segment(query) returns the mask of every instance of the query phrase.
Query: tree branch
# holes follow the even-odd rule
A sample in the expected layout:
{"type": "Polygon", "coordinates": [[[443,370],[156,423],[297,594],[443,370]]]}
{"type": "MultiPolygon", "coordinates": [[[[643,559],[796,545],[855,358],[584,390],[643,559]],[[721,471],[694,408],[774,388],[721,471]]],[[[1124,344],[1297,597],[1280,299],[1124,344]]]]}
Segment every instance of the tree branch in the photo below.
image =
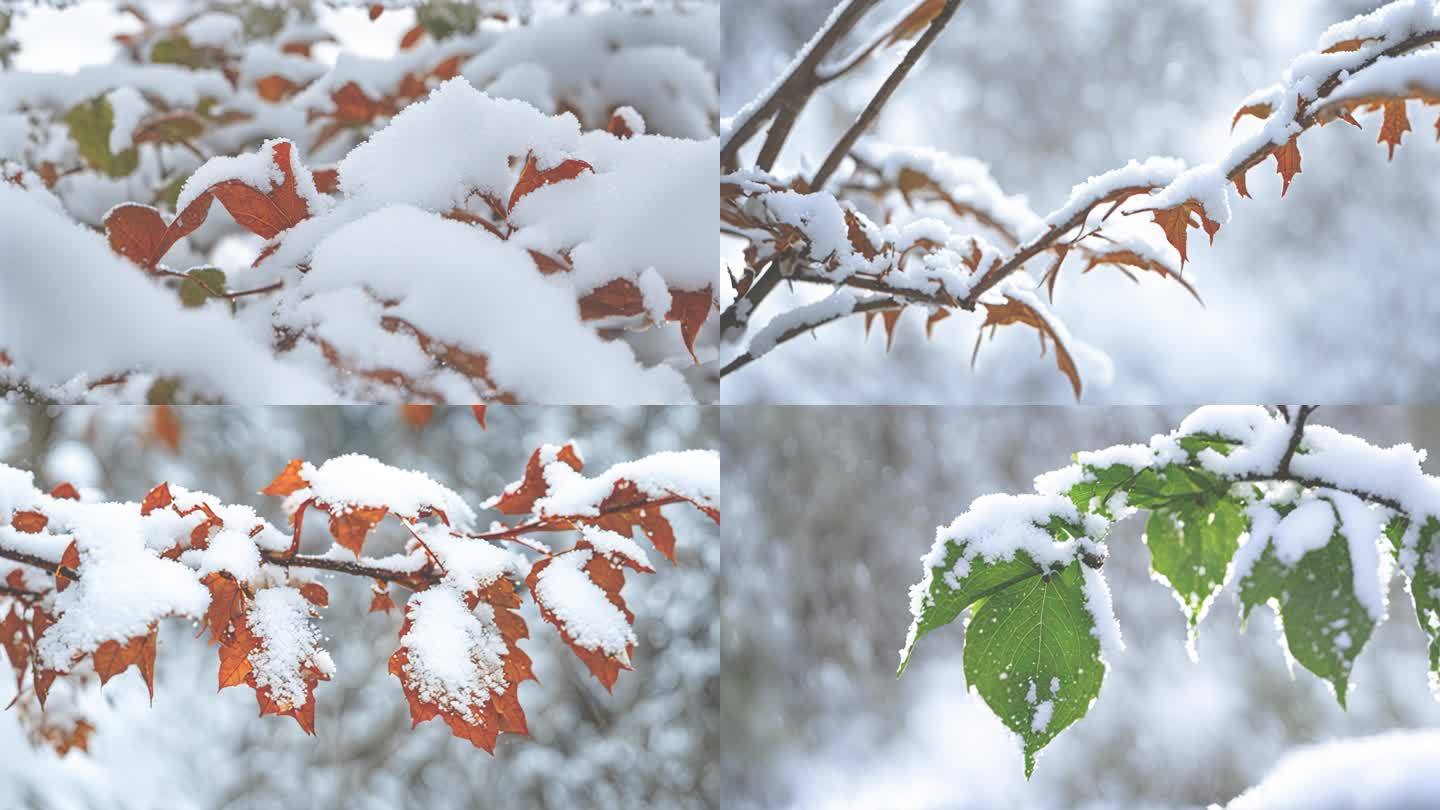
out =
{"type": "Polygon", "coordinates": [[[1302,440],[1306,422],[1309,416],[1318,406],[1301,405],[1291,421],[1292,433],[1290,440],[1277,468],[1277,474],[1287,477],[1290,475],[1290,464],[1302,440]]]}
{"type": "Polygon", "coordinates": [[[6,559],[40,568],[52,573],[58,573],[69,579],[76,580],[80,578],[79,573],[67,566],[63,566],[57,561],[52,561],[36,555],[0,546],[0,558],[6,559]]]}
{"type": "Polygon", "coordinates": [[[862,133],[871,126],[883,108],[917,62],[943,30],[964,0],[946,0],[945,4],[916,43],[908,50],[899,64],[895,67],[857,119],[833,147],[810,184],[811,189],[821,189],[862,133]]]}

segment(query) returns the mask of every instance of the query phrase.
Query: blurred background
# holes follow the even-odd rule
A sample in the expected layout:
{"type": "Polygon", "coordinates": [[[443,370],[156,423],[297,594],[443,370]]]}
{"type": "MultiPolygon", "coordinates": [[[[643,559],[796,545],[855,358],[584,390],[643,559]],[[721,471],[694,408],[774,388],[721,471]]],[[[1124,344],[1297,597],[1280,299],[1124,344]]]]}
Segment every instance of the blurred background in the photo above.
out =
{"type": "MultiPolygon", "coordinates": [[[[412,730],[408,707],[386,661],[396,646],[401,614],[367,614],[370,582],[344,576],[322,576],[332,601],[319,624],[339,672],[317,689],[317,737],[308,737],[289,718],[258,718],[252,689],[215,690],[216,654],[185,622],[169,621],[161,628],[154,706],[148,705],[143,681],[132,671],[114,679],[83,708],[97,728],[88,750],[60,758],[47,748],[32,747],[12,712],[0,712],[0,808],[63,808],[470,808],[490,805],[496,796],[508,807],[713,807],[718,803],[720,777],[710,766],[719,747],[719,529],[695,510],[670,508],[677,539],[678,566],[661,565],[656,576],[629,576],[623,594],[636,618],[636,663],[607,694],[527,601],[523,614],[533,637],[521,645],[534,660],[538,681],[520,687],[531,736],[502,735],[493,758],[432,720],[412,730]]],[[[162,479],[254,507],[278,526],[286,525],[277,499],[257,494],[293,456],[318,462],[348,452],[366,453],[394,466],[423,471],[476,504],[520,477],[527,458],[538,445],[577,439],[591,474],[655,451],[718,447],[718,412],[712,408],[490,408],[485,431],[466,408],[405,411],[399,408],[183,408],[168,425],[150,407],[37,408],[0,404],[0,462],[32,471],[45,489],[62,480],[101,490],[113,499],[137,500],[162,479]]],[[[367,543],[367,555],[399,550],[398,527],[384,523],[367,543]]],[[[306,550],[322,551],[329,543],[322,520],[307,523],[306,550]]],[[[0,681],[0,706],[14,695],[8,669],[0,681]]]]}
{"type": "MultiPolygon", "coordinates": [[[[1066,465],[1075,451],[1140,441],[1175,428],[1190,408],[837,408],[725,407],[722,417],[726,517],[723,592],[722,771],[735,790],[731,807],[982,809],[997,808],[1199,808],[1233,799],[1298,745],[1389,730],[1440,727],[1440,706],[1427,687],[1426,644],[1399,578],[1390,587],[1390,613],[1356,661],[1348,712],[1341,710],[1324,684],[1302,668],[1289,675],[1272,611],[1257,609],[1242,635],[1236,599],[1223,593],[1200,628],[1198,664],[1185,653],[1185,621],[1168,587],[1150,580],[1139,515],[1115,527],[1105,568],[1127,651],[1114,661],[1093,709],[1042,751],[1032,781],[1025,782],[1020,745],[980,700],[967,694],[961,660],[963,630],[953,625],[928,635],[901,681],[894,674],[910,618],[908,588],[921,577],[920,557],[931,547],[936,525],[947,524],[981,494],[1031,491],[1033,476],[1066,465]]],[[[1311,420],[1387,445],[1440,446],[1440,409],[1324,407],[1311,420]]],[[[1373,778],[1383,783],[1395,774],[1377,762],[1373,778]]]]}
{"type": "MultiPolygon", "coordinates": [[[[1178,285],[1151,276],[1137,286],[1115,271],[1065,272],[1056,291],[1056,310],[1075,337],[1095,350],[1079,352],[1088,402],[1266,401],[1403,402],[1432,400],[1440,387],[1440,344],[1428,339],[1440,308],[1432,277],[1437,266],[1430,245],[1440,207],[1440,151],[1431,130],[1434,110],[1411,104],[1412,131],[1389,164],[1376,140],[1379,118],[1361,117],[1365,129],[1327,127],[1302,136],[1303,170],[1283,200],[1271,159],[1248,174],[1251,200],[1232,200],[1233,217],[1210,245],[1193,236],[1185,272],[1207,304],[1202,308],[1178,285]]],[[[1073,185],[1132,160],[1164,154],[1201,164],[1225,153],[1233,114],[1247,94],[1280,80],[1282,71],[1331,24],[1379,7],[1379,0],[1176,0],[1148,3],[1093,0],[968,0],[890,102],[870,136],[897,144],[935,148],[985,161],[1007,194],[1024,194],[1041,215],[1062,205],[1073,185]]],[[[980,352],[977,370],[968,369],[978,318],[952,318],[936,327],[934,341],[924,340],[923,317],[907,312],[888,355],[881,335],[865,340],[859,317],[820,329],[815,340],[795,340],[724,381],[726,402],[1065,403],[1074,395],[1028,329],[1004,330],[980,352]]],[[[767,88],[834,6],[832,0],[724,0],[720,111],[726,116],[767,88]]],[[[813,170],[900,58],[901,46],[819,92],[804,112],[777,167],[813,170]]],[[[852,37],[862,42],[912,4],[910,0],[883,0],[852,37]]],[[[780,307],[825,292],[779,290],[756,317],[761,324],[780,307]]],[[[1254,120],[1236,127],[1237,139],[1255,131],[1254,120]]]]}

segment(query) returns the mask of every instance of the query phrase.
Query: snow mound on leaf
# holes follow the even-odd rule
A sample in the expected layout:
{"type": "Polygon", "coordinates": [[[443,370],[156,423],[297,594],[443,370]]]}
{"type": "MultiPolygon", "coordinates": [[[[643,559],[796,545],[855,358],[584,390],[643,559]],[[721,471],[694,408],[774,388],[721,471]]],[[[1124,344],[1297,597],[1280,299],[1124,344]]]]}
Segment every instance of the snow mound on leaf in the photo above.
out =
{"type": "Polygon", "coordinates": [[[674,495],[690,500],[700,507],[718,508],[720,488],[720,464],[718,452],[707,450],[657,452],[642,459],[617,464],[595,477],[587,478],[562,461],[546,464],[544,474],[549,490],[546,496],[537,500],[533,507],[534,514],[560,516],[597,515],[602,502],[611,495],[616,484],[625,481],[633,483],[639,492],[653,499],[674,495]]]}
{"type": "Polygon", "coordinates": [[[247,335],[234,320],[217,308],[186,310],[176,306],[175,295],[152,284],[136,266],[116,256],[101,236],[83,228],[23,190],[0,183],[0,243],[5,246],[5,264],[0,269],[0,344],[14,359],[45,358],[43,366],[23,369],[31,380],[48,387],[78,386],[80,390],[50,392],[61,398],[73,396],[105,374],[135,371],[180,375],[213,394],[232,400],[307,403],[332,401],[334,396],[311,376],[274,358],[265,344],[247,335]]]}
{"type": "Polygon", "coordinates": [[[84,504],[72,507],[58,501],[51,506],[53,532],[73,534],[79,550],[81,578],[55,597],[55,609],[60,618],[40,639],[37,650],[45,667],[66,670],[73,658],[95,650],[102,643],[145,634],[152,623],[165,616],[200,616],[209,604],[209,593],[200,585],[193,571],[180,563],[161,558],[145,545],[144,521],[133,503],[84,504]]]}
{"type": "Polygon", "coordinates": [[[1286,755],[1261,783],[1227,804],[1227,810],[1409,810],[1440,806],[1440,770],[1433,766],[1440,761],[1440,731],[1396,731],[1370,737],[1327,742],[1301,748],[1286,755]]]}
{"type": "Polygon", "coordinates": [[[594,552],[587,550],[578,550],[555,555],[536,577],[535,600],[553,615],[575,645],[587,650],[598,651],[624,664],[629,665],[628,649],[637,643],[630,620],[609,598],[604,590],[594,582],[584,569],[594,552]]]}
{"type": "Polygon", "coordinates": [[[384,505],[399,515],[414,517],[427,508],[440,508],[456,528],[467,529],[474,523],[475,513],[459,495],[422,472],[395,468],[366,455],[352,453],[333,458],[317,466],[307,462],[302,466],[300,474],[309,484],[310,495],[330,505],[374,506],[384,505]]]}
{"type": "Polygon", "coordinates": [[[385,127],[349,153],[339,165],[339,188],[347,198],[380,204],[404,203],[441,212],[463,204],[472,189],[507,200],[516,179],[509,161],[532,151],[543,169],[564,161],[579,144],[579,125],[573,116],[546,116],[525,102],[491,98],[477,91],[462,77],[443,83],[426,98],[405,108],[385,127]]]}
{"type": "Polygon", "coordinates": [[[436,585],[412,596],[406,606],[406,615],[412,624],[400,641],[407,651],[406,676],[422,700],[458,714],[472,722],[478,719],[472,707],[483,707],[493,694],[502,694],[509,686],[504,670],[504,657],[509,651],[494,621],[492,608],[483,603],[474,611],[468,610],[459,591],[445,585],[436,585]]]}
{"type": "Polygon", "coordinates": [[[390,317],[404,319],[433,338],[488,357],[488,374],[498,387],[526,401],[631,404],[689,401],[691,395],[680,373],[668,367],[643,368],[625,343],[605,341],[581,322],[572,290],[562,282],[539,275],[528,253],[476,227],[441,218],[406,204],[382,208],[336,230],[316,248],[310,270],[298,286],[300,296],[288,317],[294,326],[347,324],[347,332],[326,335],[342,349],[362,349],[386,338],[378,318],[367,318],[361,323],[344,320],[344,309],[359,305],[354,294],[358,287],[391,304],[383,312],[390,317]]]}

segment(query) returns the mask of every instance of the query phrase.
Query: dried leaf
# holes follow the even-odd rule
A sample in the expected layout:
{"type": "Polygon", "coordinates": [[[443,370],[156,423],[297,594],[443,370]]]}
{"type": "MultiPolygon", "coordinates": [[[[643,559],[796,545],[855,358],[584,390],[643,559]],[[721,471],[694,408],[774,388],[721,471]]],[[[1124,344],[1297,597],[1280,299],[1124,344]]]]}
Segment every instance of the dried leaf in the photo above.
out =
{"type": "Polygon", "coordinates": [[[1082,385],[1078,370],[1068,349],[1045,317],[1024,302],[1007,296],[1003,303],[981,303],[986,309],[986,317],[976,341],[975,350],[977,355],[985,327],[997,328],[1004,325],[1020,324],[1032,327],[1041,335],[1043,353],[1046,337],[1054,341],[1057,368],[1069,379],[1077,401],[1082,394],[1082,385]]]}
{"type": "Polygon", "coordinates": [[[682,340],[693,361],[699,362],[694,349],[700,330],[714,308],[714,295],[712,286],[707,286],[699,290],[686,290],[670,289],[671,306],[666,315],[666,320],[680,323],[682,340]]]}
{"type": "Polygon", "coordinates": [[[507,204],[507,212],[512,211],[518,202],[526,195],[544,186],[572,179],[587,171],[594,172],[593,167],[587,162],[576,159],[566,159],[550,169],[540,170],[536,159],[531,152],[526,159],[507,204]]]}
{"type": "Polygon", "coordinates": [[[471,405],[472,411],[475,418],[480,425],[482,429],[486,429],[486,413],[488,405],[471,405]]]}
{"type": "Polygon", "coordinates": [[[1383,120],[1377,143],[1384,143],[1388,145],[1389,151],[1388,159],[1393,160],[1395,148],[1400,145],[1404,133],[1412,130],[1406,110],[1406,101],[1402,99],[1387,99],[1383,105],[1383,120]]]}
{"type": "Polygon", "coordinates": [[[299,474],[303,464],[303,459],[296,458],[291,460],[286,467],[268,486],[261,490],[261,494],[282,497],[288,496],[299,490],[310,486],[299,474]]]}
{"type": "Polygon", "coordinates": [[[13,512],[11,523],[12,528],[19,532],[32,534],[42,532],[48,524],[49,517],[41,512],[27,510],[13,512]]]}
{"type": "Polygon", "coordinates": [[[1283,179],[1282,192],[1282,197],[1284,197],[1294,175],[1301,172],[1301,156],[1298,146],[1298,135],[1291,138],[1287,143],[1274,149],[1272,155],[1276,161],[1276,171],[1283,179]]]}
{"type": "Polygon", "coordinates": [[[1247,115],[1263,120],[1267,119],[1273,112],[1272,106],[1268,103],[1257,103],[1243,106],[1237,111],[1232,119],[1232,132],[1240,120],[1247,115]]]}
{"type": "Polygon", "coordinates": [[[318,607],[328,607],[329,601],[328,591],[323,585],[313,582],[303,584],[299,587],[299,591],[306,600],[318,607]]]}
{"type": "Polygon", "coordinates": [[[74,485],[68,482],[62,482],[54,487],[49,494],[52,497],[58,499],[80,500],[80,493],[74,485]]]}
{"type": "Polygon", "coordinates": [[[162,482],[147,493],[141,501],[141,516],[148,515],[155,510],[168,506],[173,502],[173,498],[168,488],[168,482],[162,482]]]}
{"type": "Polygon", "coordinates": [[[365,538],[372,529],[381,522],[388,512],[387,507],[359,507],[345,507],[346,511],[331,514],[330,523],[330,531],[340,545],[351,550],[359,559],[365,538]]]}
{"type": "MultiPolygon", "coordinates": [[[[541,456],[542,450],[538,449],[532,453],[528,461],[521,481],[510,484],[494,503],[494,508],[506,515],[519,515],[529,513],[536,501],[548,492],[548,485],[543,475],[544,465],[541,456]]],[[[577,472],[582,470],[583,463],[573,444],[567,443],[558,451],[553,460],[565,463],[577,472]]]]}

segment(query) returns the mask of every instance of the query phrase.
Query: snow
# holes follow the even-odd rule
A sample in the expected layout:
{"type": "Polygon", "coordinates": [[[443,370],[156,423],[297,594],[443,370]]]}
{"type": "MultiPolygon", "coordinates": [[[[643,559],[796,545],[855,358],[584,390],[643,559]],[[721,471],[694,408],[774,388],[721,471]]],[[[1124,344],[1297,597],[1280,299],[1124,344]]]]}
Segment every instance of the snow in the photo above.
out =
{"type": "Polygon", "coordinates": [[[213,186],[226,181],[237,181],[265,193],[284,183],[284,174],[274,162],[271,149],[278,143],[289,142],[282,139],[267,141],[258,151],[231,157],[227,156],[213,157],[189,175],[181,190],[176,202],[176,211],[183,211],[197,198],[213,186]]]}
{"type": "Polygon", "coordinates": [[[553,556],[536,578],[534,594],[537,603],[554,616],[566,635],[575,645],[616,659],[625,665],[629,664],[629,650],[637,641],[630,620],[584,570],[594,551],[579,549],[553,556]]]}
{"type": "MultiPolygon", "coordinates": [[[[1100,640],[1102,656],[1102,661],[1108,663],[1125,650],[1125,645],[1114,609],[1109,585],[1101,572],[1086,565],[1081,566],[1086,609],[1090,612],[1094,627],[1091,632],[1100,640]]],[[[1058,684],[1052,683],[1052,693],[1058,690],[1058,684]]]]}
{"type": "Polygon", "coordinates": [[[113,112],[113,120],[108,143],[109,151],[113,154],[118,154],[132,147],[132,135],[144,116],[149,112],[150,106],[137,90],[129,86],[121,86],[107,93],[105,97],[113,112]]]}
{"type": "MultiPolygon", "coordinates": [[[[1270,537],[1271,542],[1277,558],[1286,565],[1292,567],[1307,553],[1324,547],[1329,543],[1336,524],[1335,510],[1329,502],[1317,499],[1304,501],[1280,520],[1270,537]]],[[[1262,539],[1257,535],[1251,539],[1258,540],[1262,539]]]]}
{"type": "Polygon", "coordinates": [[[1048,727],[1054,711],[1054,702],[1051,700],[1045,700],[1036,705],[1032,719],[1031,728],[1034,733],[1043,733],[1048,727]]]}
{"type": "Polygon", "coordinates": [[[124,641],[147,632],[151,624],[166,616],[200,617],[209,603],[209,595],[190,569],[178,562],[161,558],[145,545],[143,519],[133,503],[80,504],[59,500],[50,503],[48,533],[72,535],[79,548],[81,578],[55,596],[54,609],[60,616],[41,638],[36,650],[45,667],[68,672],[73,660],[98,648],[104,641],[124,641]]]}
{"type": "Polygon", "coordinates": [[[186,22],[181,30],[193,46],[224,49],[239,43],[244,35],[244,22],[235,15],[218,12],[206,12],[186,22]]]}
{"type": "Polygon", "coordinates": [[[424,511],[438,509],[444,512],[452,527],[458,530],[467,530],[474,526],[475,512],[459,495],[422,472],[399,469],[362,454],[350,453],[328,460],[317,466],[308,462],[301,465],[300,475],[307,483],[310,496],[332,506],[387,506],[391,512],[414,521],[424,511]]]}
{"type": "Polygon", "coordinates": [[[436,557],[444,571],[445,583],[463,593],[475,593],[490,585],[503,576],[518,576],[524,563],[523,557],[488,542],[459,536],[443,525],[427,524],[414,527],[417,535],[424,540],[425,545],[436,557]]]}
{"type": "Polygon", "coordinates": [[[0,112],[10,112],[39,107],[70,108],[85,100],[117,88],[130,88],[144,95],[153,95],[171,106],[193,109],[202,97],[212,97],[224,101],[233,97],[233,91],[221,72],[209,70],[193,70],[173,65],[139,65],[111,64],[103,66],[83,67],[71,74],[35,73],[20,71],[0,71],[0,112]]]}
{"type": "MultiPolygon", "coordinates": [[[[281,308],[281,318],[295,327],[319,327],[353,309],[357,287],[390,303],[382,314],[404,320],[432,338],[487,357],[486,372],[499,388],[530,402],[584,402],[618,404],[688,401],[692,395],[678,372],[668,367],[644,368],[625,343],[605,341],[580,321],[573,292],[560,280],[540,276],[527,252],[474,226],[434,216],[411,205],[388,205],[335,230],[315,249],[310,270],[281,308]]],[[[376,362],[382,369],[390,355],[366,355],[369,346],[352,338],[336,344],[342,353],[360,363],[376,362]]],[[[377,316],[360,321],[361,334],[388,341],[377,316]]],[[[342,184],[348,175],[342,163],[342,184]]]]}
{"type": "Polygon", "coordinates": [[[278,359],[218,308],[182,309],[174,304],[174,294],[154,286],[135,266],[115,255],[101,235],[85,230],[21,190],[0,183],[0,239],[7,247],[7,268],[0,280],[0,344],[37,385],[59,388],[90,383],[109,373],[139,370],[162,374],[175,374],[199,384],[203,390],[232,400],[301,403],[329,402],[335,398],[314,376],[278,359]],[[43,358],[43,364],[29,365],[26,358],[43,358]],[[115,301],[126,301],[124,309],[113,306],[115,301]]]}
{"type": "Polygon", "coordinates": [[[410,596],[405,608],[410,627],[401,637],[402,647],[407,651],[406,680],[424,701],[438,705],[444,711],[454,712],[474,723],[480,718],[476,711],[488,702],[492,694],[499,695],[507,689],[503,658],[508,650],[493,619],[493,609],[483,604],[476,612],[467,609],[459,591],[443,583],[410,596]]]}
{"type": "Polygon", "coordinates": [[[335,672],[334,664],[328,653],[319,648],[320,635],[310,622],[312,606],[296,587],[281,586],[260,589],[255,594],[247,616],[249,627],[260,639],[259,646],[249,654],[257,690],[268,688],[270,698],[284,709],[305,705],[310,698],[304,671],[311,667],[327,678],[335,672]]]}
{"type": "Polygon", "coordinates": [[[239,76],[242,84],[250,84],[269,76],[281,76],[296,84],[306,84],[317,79],[327,71],[326,66],[309,59],[284,52],[273,44],[262,42],[252,42],[245,46],[239,65],[239,76]]]}
{"type": "Polygon", "coordinates": [[[647,554],[633,538],[616,532],[588,525],[580,528],[581,539],[592,546],[597,553],[613,560],[622,558],[646,569],[651,568],[647,554]]]}
{"type": "Polygon", "coordinates": [[[775,348],[783,337],[795,330],[816,327],[853,312],[858,301],[854,293],[842,287],[826,298],[778,314],[751,337],[747,353],[756,357],[766,354],[775,348]]]}
{"type": "Polygon", "coordinates": [[[1130,160],[1125,166],[1096,175],[1073,187],[1066,203],[1043,218],[1045,225],[1052,226],[1067,222],[1095,205],[1101,200],[1116,191],[1128,188],[1150,188],[1164,186],[1172,182],[1186,170],[1184,162],[1174,158],[1162,157],[1153,157],[1140,161],[1130,160]]]}
{"type": "Polygon", "coordinates": [[[588,478],[572,469],[569,465],[558,461],[546,465],[543,470],[550,491],[535,502],[532,512],[540,516],[596,516],[601,505],[620,482],[631,482],[641,494],[655,500],[676,495],[702,508],[718,509],[720,493],[720,458],[717,452],[709,450],[661,451],[633,461],[619,463],[593,478],[588,478]]]}
{"type": "Polygon", "coordinates": [[[1367,737],[1327,741],[1302,747],[1284,756],[1262,781],[1226,805],[1226,810],[1407,810],[1433,806],[1440,801],[1440,771],[1433,766],[1440,758],[1440,734],[1430,730],[1398,730],[1367,737]]]}

